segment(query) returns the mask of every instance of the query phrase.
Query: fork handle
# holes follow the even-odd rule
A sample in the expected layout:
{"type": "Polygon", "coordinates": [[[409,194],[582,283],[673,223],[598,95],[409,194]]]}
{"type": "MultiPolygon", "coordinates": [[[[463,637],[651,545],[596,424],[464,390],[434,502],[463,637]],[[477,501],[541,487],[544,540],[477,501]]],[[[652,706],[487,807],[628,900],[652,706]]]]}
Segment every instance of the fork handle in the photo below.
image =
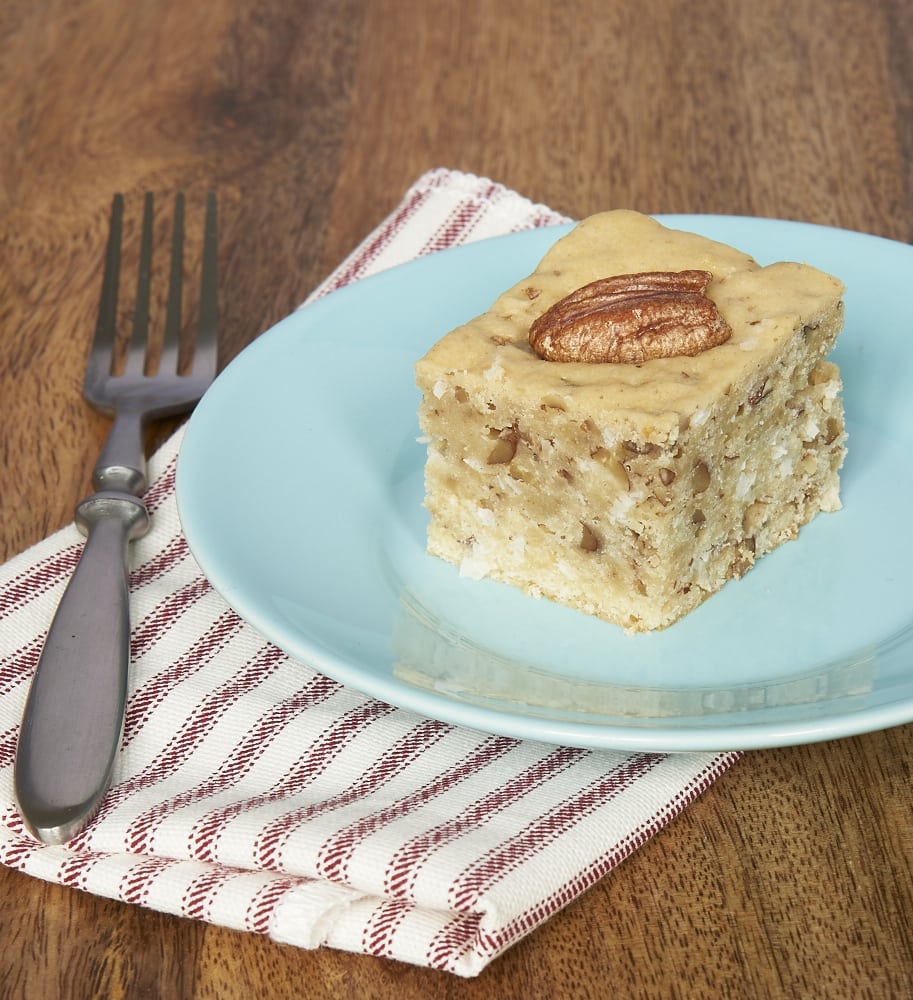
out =
{"type": "Polygon", "coordinates": [[[94,488],[99,491],[121,491],[137,497],[142,495],[147,486],[143,446],[144,422],[142,413],[131,409],[120,409],[117,413],[93,472],[92,480],[94,488]]]}
{"type": "Polygon", "coordinates": [[[142,501],[128,494],[106,490],[90,497],[77,507],[76,522],[87,538],[81,557],[64,593],[46,638],[24,711],[15,767],[16,794],[26,827],[44,843],[61,844],[75,836],[91,820],[109,784],[122,733],[126,697],[129,644],[128,543],[147,532],[150,518],[142,501]]]}

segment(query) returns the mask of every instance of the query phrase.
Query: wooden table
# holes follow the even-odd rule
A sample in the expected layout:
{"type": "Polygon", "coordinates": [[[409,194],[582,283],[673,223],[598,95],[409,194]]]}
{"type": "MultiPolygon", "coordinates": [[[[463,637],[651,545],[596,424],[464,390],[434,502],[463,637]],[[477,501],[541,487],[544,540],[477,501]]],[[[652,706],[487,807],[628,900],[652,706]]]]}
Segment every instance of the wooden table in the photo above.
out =
{"type": "MultiPolygon", "coordinates": [[[[222,314],[229,357],[289,311],[392,209],[418,174],[439,164],[486,175],[574,217],[620,205],[648,212],[730,213],[800,219],[913,240],[913,6],[906,0],[710,0],[698,5],[665,0],[586,0],[572,7],[539,0],[206,0],[0,0],[0,455],[2,459],[0,558],[8,557],[71,520],[107,425],[79,400],[82,369],[97,302],[101,253],[112,191],[219,189],[222,207],[222,314]]],[[[504,997],[896,997],[913,995],[913,725],[842,741],[752,753],[618,870],[472,981],[327,949],[314,953],[46,885],[10,870],[0,871],[0,994],[5,997],[504,997]]]]}

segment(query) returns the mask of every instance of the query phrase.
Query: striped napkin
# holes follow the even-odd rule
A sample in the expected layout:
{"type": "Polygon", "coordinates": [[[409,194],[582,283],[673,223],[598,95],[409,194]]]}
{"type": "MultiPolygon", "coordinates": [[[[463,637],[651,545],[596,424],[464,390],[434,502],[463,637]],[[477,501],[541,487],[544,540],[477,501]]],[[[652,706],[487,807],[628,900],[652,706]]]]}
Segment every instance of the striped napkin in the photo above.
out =
{"type": "MultiPolygon", "coordinates": [[[[45,631],[83,543],[74,526],[62,530],[0,568],[0,862],[30,875],[126,902],[263,935],[306,948],[325,946],[391,958],[471,977],[605,875],[685,807],[736,759],[737,754],[660,754],[590,751],[501,737],[441,723],[366,697],[285,656],[236,616],[209,585],[187,550],[175,508],[174,478],[180,431],[149,461],[152,532],[134,544],[132,670],[123,746],[110,793],[89,829],[65,846],[41,846],[25,832],[13,798],[13,763],[21,713],[45,631]]],[[[316,296],[421,254],[505,232],[566,221],[555,213],[485,179],[440,169],[420,177],[391,216],[315,291],[316,296]]]]}

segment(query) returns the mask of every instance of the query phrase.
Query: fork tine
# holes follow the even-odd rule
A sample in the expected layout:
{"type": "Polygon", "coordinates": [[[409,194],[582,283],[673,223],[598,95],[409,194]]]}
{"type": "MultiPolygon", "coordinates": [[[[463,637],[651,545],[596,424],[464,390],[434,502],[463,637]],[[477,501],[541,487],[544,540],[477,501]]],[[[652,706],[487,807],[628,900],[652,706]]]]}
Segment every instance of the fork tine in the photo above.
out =
{"type": "Polygon", "coordinates": [[[147,192],[145,196],[139,267],[136,292],[133,327],[125,369],[125,373],[133,375],[143,374],[144,368],[148,335],[153,239],[154,202],[152,192],[147,192]]]}
{"type": "Polygon", "coordinates": [[[178,370],[182,316],[183,245],[184,231],[184,194],[179,192],[175,197],[172,238],[171,259],[164,335],[159,368],[163,372],[174,372],[178,370]]]}
{"type": "Polygon", "coordinates": [[[215,191],[207,193],[204,232],[204,239],[198,327],[194,345],[193,376],[211,379],[215,376],[218,358],[217,263],[218,252],[217,241],[217,201],[215,191]]]}
{"type": "Polygon", "coordinates": [[[92,399],[96,398],[98,385],[111,371],[115,338],[121,250],[122,225],[124,206],[123,194],[116,193],[112,202],[101,296],[95,334],[92,344],[84,382],[84,390],[87,397],[92,399]]]}

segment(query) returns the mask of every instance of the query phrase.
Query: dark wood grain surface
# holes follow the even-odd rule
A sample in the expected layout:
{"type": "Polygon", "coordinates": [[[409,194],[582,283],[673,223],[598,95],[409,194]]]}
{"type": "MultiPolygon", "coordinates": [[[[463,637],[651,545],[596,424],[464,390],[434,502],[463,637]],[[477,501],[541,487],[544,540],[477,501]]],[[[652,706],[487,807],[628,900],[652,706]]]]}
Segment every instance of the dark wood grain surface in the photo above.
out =
{"type": "MultiPolygon", "coordinates": [[[[537,0],[206,0],[0,0],[0,557],[7,558],[71,520],[108,425],[80,401],[82,371],[96,307],[111,192],[219,190],[222,209],[221,304],[227,359],[293,308],[395,205],[421,172],[440,165],[483,174],[574,217],[616,206],[651,212],[726,213],[801,219],[913,241],[913,7],[908,0],[708,0],[700,5],[670,0],[589,0],[569,6],[537,0]]],[[[913,725],[836,742],[750,753],[682,816],[597,886],[470,982],[368,957],[284,947],[263,939],[100,899],[0,869],[0,997],[441,997],[913,997],[913,725]]]]}

